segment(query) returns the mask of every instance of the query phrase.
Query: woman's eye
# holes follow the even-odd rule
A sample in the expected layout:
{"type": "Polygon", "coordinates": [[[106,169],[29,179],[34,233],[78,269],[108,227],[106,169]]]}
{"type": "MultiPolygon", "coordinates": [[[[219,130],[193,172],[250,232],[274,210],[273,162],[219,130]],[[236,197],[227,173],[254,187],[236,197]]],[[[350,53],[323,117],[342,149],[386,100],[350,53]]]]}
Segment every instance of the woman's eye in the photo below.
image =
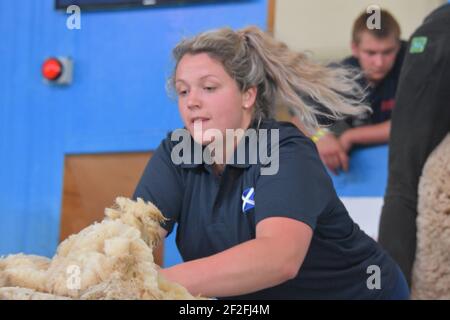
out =
{"type": "Polygon", "coordinates": [[[217,87],[207,86],[203,88],[207,91],[214,91],[216,88],[217,87]]]}
{"type": "Polygon", "coordinates": [[[183,96],[187,94],[187,90],[179,90],[178,93],[178,95],[183,96]]]}

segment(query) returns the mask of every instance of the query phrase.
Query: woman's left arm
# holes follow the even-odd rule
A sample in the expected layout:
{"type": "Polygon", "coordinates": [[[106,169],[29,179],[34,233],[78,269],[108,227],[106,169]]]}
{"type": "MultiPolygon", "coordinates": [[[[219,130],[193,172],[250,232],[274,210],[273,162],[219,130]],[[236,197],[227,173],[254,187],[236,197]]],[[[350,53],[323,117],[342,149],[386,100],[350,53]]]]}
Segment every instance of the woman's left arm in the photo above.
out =
{"type": "Polygon", "coordinates": [[[260,221],[256,227],[256,235],[255,239],[250,240],[219,253],[208,257],[187,262],[168,268],[160,270],[163,276],[186,287],[191,294],[212,297],[232,296],[250,293],[280,284],[295,277],[299,271],[308,250],[313,232],[310,226],[300,221],[283,217],[270,217],[260,221]]]}

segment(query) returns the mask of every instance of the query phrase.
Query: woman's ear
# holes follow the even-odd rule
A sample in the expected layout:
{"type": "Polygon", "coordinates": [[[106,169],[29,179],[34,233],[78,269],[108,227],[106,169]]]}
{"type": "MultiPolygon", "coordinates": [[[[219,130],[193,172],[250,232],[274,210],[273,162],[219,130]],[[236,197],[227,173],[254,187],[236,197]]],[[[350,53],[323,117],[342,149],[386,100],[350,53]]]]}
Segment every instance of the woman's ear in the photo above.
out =
{"type": "Polygon", "coordinates": [[[249,109],[255,104],[256,100],[257,90],[256,86],[254,86],[247,89],[248,90],[243,93],[243,105],[244,109],[249,109]]]}

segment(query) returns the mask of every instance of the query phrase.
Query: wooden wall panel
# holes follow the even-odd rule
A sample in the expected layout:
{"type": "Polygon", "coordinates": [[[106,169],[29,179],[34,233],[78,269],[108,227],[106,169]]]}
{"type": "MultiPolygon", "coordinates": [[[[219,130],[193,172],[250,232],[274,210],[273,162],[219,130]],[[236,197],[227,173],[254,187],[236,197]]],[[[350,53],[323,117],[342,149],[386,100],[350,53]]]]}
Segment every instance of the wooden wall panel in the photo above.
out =
{"type": "MultiPolygon", "coordinates": [[[[102,221],[104,214],[104,208],[109,207],[114,203],[114,199],[118,196],[131,197],[142,173],[147,163],[151,156],[151,153],[118,153],[114,154],[74,155],[66,156],[65,161],[64,182],[60,236],[60,242],[70,235],[78,232],[95,221],[102,221]]],[[[161,266],[163,262],[163,245],[155,251],[155,261],[161,266]]]]}

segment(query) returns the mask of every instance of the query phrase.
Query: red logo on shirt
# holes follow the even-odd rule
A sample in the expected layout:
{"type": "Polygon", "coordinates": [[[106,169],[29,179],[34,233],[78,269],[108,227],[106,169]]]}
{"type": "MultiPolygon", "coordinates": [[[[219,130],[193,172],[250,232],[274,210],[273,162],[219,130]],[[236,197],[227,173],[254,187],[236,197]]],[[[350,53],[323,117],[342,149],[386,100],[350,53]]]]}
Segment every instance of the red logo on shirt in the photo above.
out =
{"type": "Polygon", "coordinates": [[[395,104],[395,99],[388,99],[390,100],[386,100],[382,101],[381,106],[381,112],[390,111],[394,108],[395,104]]]}

